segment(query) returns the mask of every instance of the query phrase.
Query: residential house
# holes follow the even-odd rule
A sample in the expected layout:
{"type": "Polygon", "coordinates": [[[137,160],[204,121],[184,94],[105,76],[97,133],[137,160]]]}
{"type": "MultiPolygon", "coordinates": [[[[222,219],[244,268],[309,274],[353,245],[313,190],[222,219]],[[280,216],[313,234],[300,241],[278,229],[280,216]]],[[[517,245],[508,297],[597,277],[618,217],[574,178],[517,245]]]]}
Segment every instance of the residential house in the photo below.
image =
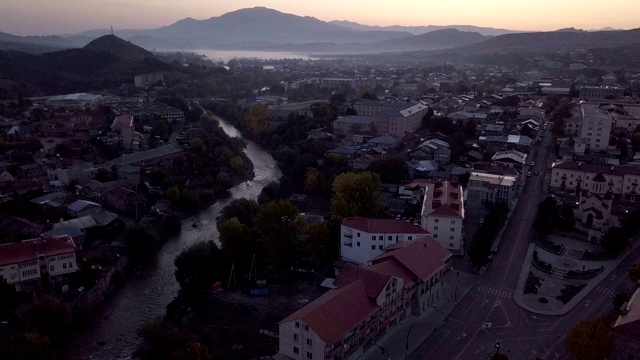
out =
{"type": "Polygon", "coordinates": [[[504,166],[511,167],[519,169],[522,169],[526,163],[527,155],[526,153],[521,152],[514,150],[507,151],[501,151],[494,154],[492,158],[492,162],[504,166]]]}
{"type": "MultiPolygon", "coordinates": [[[[132,165],[144,168],[169,163],[175,159],[182,156],[182,149],[170,145],[166,145],[160,147],[143,151],[123,155],[110,161],[109,164],[114,165],[132,165]]],[[[108,168],[110,166],[104,166],[108,168]]]]}
{"type": "Polygon", "coordinates": [[[80,217],[94,213],[102,211],[102,206],[97,203],[85,200],[78,200],[68,206],[67,207],[69,215],[73,217],[80,217]]]}
{"type": "Polygon", "coordinates": [[[40,287],[43,283],[48,284],[63,282],[69,274],[73,273],[77,270],[76,259],[76,247],[72,238],[68,236],[40,238],[5,244],[0,244],[0,276],[4,277],[8,284],[15,286],[16,291],[26,291],[40,287]]]}
{"type": "Polygon", "coordinates": [[[371,259],[381,254],[386,247],[390,245],[406,241],[415,240],[418,236],[428,234],[427,231],[417,226],[402,220],[390,219],[369,219],[361,217],[345,218],[341,226],[340,249],[340,255],[341,259],[364,267],[371,259]]]}
{"type": "Polygon", "coordinates": [[[442,246],[455,254],[464,254],[464,248],[463,223],[465,216],[464,203],[462,186],[457,183],[445,181],[443,182],[431,182],[426,185],[421,213],[421,227],[430,233],[442,246]]]}
{"type": "Polygon", "coordinates": [[[122,187],[116,187],[107,191],[104,199],[106,204],[116,209],[122,213],[140,215],[144,212],[146,200],[144,195],[122,187]]]}

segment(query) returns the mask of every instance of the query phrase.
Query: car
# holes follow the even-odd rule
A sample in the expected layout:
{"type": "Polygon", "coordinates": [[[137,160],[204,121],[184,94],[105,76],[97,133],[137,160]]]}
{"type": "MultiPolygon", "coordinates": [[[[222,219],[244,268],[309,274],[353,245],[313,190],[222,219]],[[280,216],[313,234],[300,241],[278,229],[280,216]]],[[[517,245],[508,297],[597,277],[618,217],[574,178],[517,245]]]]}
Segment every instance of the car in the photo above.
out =
{"type": "Polygon", "coordinates": [[[530,165],[531,166],[535,166],[535,162],[533,160],[530,165]]]}
{"type": "Polygon", "coordinates": [[[531,175],[531,172],[530,171],[525,175],[528,177],[532,176],[531,175]]]}

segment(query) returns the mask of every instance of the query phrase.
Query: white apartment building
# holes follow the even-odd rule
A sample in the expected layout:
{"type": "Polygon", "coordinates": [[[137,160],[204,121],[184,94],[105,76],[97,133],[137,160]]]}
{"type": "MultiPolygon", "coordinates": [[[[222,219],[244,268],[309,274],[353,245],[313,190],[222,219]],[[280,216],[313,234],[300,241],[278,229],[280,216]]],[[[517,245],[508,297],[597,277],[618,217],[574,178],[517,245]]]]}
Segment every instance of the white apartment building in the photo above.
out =
{"type": "Polygon", "coordinates": [[[476,172],[471,172],[469,183],[467,187],[467,194],[466,203],[467,209],[471,208],[480,209],[484,208],[485,201],[494,203],[505,202],[510,209],[515,196],[515,191],[517,183],[517,177],[508,175],[498,175],[476,172]]]}
{"type": "Polygon", "coordinates": [[[460,254],[464,252],[463,232],[464,210],[463,190],[461,185],[453,182],[444,181],[446,182],[434,182],[426,184],[424,199],[421,214],[421,227],[427,231],[444,247],[450,251],[460,254]]]}
{"type": "Polygon", "coordinates": [[[580,96],[583,99],[607,99],[605,98],[614,99],[618,99],[623,97],[624,93],[624,88],[615,86],[586,86],[581,89],[580,96]]]}
{"type": "Polygon", "coordinates": [[[630,201],[635,201],[640,199],[640,167],[629,165],[623,165],[613,166],[602,164],[585,163],[570,161],[561,161],[552,164],[552,173],[550,187],[556,190],[574,192],[587,189],[591,189],[594,178],[600,173],[606,180],[607,191],[610,191],[615,197],[630,201]]]}
{"type": "Polygon", "coordinates": [[[361,100],[354,104],[354,108],[359,116],[372,116],[374,121],[375,128],[378,134],[388,134],[398,138],[402,138],[408,134],[417,131],[421,125],[422,119],[427,113],[429,108],[426,104],[420,103],[395,103],[383,101],[361,100]]]}
{"type": "Polygon", "coordinates": [[[370,260],[381,254],[387,246],[413,240],[421,236],[428,234],[428,232],[420,227],[402,220],[390,219],[371,219],[360,217],[345,218],[341,226],[340,253],[341,259],[362,266],[366,266],[370,260]]]}
{"type": "MultiPolygon", "coordinates": [[[[586,146],[584,150],[589,149],[593,152],[601,152],[607,150],[613,123],[611,116],[607,111],[601,109],[595,104],[582,104],[580,107],[581,125],[579,137],[586,146]]],[[[584,153],[580,147],[580,149],[576,148],[576,153],[583,155],[584,153]]]]}
{"type": "Polygon", "coordinates": [[[64,276],[77,271],[76,256],[76,248],[75,244],[70,236],[61,236],[57,237],[42,238],[27,240],[17,243],[0,244],[0,275],[10,284],[15,286],[16,291],[26,290],[39,287],[43,280],[53,283],[60,281],[64,276]]]}

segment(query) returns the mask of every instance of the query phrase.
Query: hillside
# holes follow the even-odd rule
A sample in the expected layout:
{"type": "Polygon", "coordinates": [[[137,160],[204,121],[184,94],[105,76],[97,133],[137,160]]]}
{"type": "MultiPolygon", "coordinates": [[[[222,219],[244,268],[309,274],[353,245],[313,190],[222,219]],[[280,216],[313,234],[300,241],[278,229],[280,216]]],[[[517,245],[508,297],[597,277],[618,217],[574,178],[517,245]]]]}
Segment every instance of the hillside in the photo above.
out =
{"type": "Polygon", "coordinates": [[[95,51],[97,52],[106,51],[115,55],[123,59],[137,59],[152,58],[155,56],[148,51],[140,47],[118,37],[113,35],[105,35],[92,41],[83,47],[83,49],[95,51]]]}
{"type": "Polygon", "coordinates": [[[418,35],[379,42],[374,44],[374,48],[384,49],[386,51],[409,51],[451,48],[471,44],[479,43],[490,37],[487,37],[475,32],[465,32],[454,29],[443,29],[418,35]]]}
{"type": "Polygon", "coordinates": [[[464,54],[522,52],[535,52],[569,50],[574,50],[596,48],[600,47],[605,48],[623,47],[640,43],[640,29],[631,29],[633,30],[615,31],[581,32],[571,31],[563,31],[528,33],[507,34],[491,38],[480,43],[459,47],[451,50],[464,54]]]}
{"type": "Polygon", "coordinates": [[[360,23],[344,20],[335,20],[328,23],[345,27],[350,29],[362,31],[396,31],[407,32],[416,35],[447,29],[454,29],[465,32],[476,32],[482,35],[489,36],[494,36],[519,32],[519,31],[497,28],[468,25],[449,25],[405,26],[396,25],[388,26],[374,26],[359,24],[360,23]]]}

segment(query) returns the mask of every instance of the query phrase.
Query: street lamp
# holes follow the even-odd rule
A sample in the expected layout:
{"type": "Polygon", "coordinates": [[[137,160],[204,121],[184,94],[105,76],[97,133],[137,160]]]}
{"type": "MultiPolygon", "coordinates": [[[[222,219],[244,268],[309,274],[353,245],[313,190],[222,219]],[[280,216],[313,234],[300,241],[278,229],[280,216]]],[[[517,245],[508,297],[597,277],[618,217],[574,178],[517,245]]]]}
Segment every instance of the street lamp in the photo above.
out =
{"type": "Polygon", "coordinates": [[[498,359],[499,351],[499,350],[501,346],[500,342],[498,341],[495,342],[496,354],[496,360],[498,359]]]}
{"type": "Polygon", "coordinates": [[[408,355],[409,341],[409,336],[411,331],[414,326],[413,323],[409,328],[409,329],[407,333],[406,341],[405,352],[405,360],[408,359],[408,355]]]}

